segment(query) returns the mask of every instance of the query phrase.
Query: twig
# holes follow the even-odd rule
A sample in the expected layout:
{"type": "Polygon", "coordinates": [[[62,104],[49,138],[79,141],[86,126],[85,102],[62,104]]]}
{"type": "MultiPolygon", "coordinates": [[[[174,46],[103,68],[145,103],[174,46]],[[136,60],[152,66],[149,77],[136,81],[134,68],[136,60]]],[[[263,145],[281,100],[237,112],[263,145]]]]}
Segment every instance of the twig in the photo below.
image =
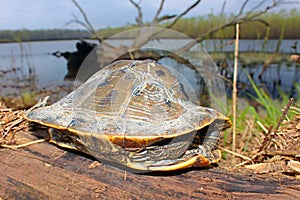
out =
{"type": "MultiPolygon", "coordinates": [[[[272,9],[276,8],[279,4],[285,4],[279,0],[274,0],[273,3],[268,6],[264,9],[258,12],[247,12],[244,16],[243,14],[245,5],[241,6],[239,11],[236,15],[231,18],[233,19],[224,24],[214,27],[203,34],[187,44],[176,51],[179,52],[183,52],[188,50],[198,43],[208,37],[206,36],[212,35],[217,32],[217,31],[227,29],[225,28],[231,27],[237,24],[238,23],[247,23],[255,21],[257,21],[264,24],[269,24],[267,23],[261,19],[258,18],[272,9]]],[[[248,2],[249,1],[245,1],[244,4],[248,2]]],[[[294,2],[288,2],[291,3],[296,3],[294,2]]],[[[264,2],[263,0],[260,2],[264,2]]]]}
{"type": "Polygon", "coordinates": [[[252,162],[258,162],[258,158],[262,155],[263,155],[264,152],[260,151],[258,152],[250,158],[254,161],[252,162]]]}
{"type": "Polygon", "coordinates": [[[244,143],[243,147],[240,148],[240,151],[244,150],[243,149],[245,150],[249,147],[246,147],[246,145],[248,146],[248,144],[252,137],[252,133],[254,124],[254,120],[255,119],[251,118],[247,121],[247,125],[245,129],[241,138],[242,138],[242,141],[244,141],[244,139],[246,136],[247,133],[248,135],[248,137],[246,139],[246,143],[244,143]]]}
{"type": "Polygon", "coordinates": [[[245,161],[235,165],[235,167],[243,166],[244,165],[250,162],[251,161],[247,160],[245,161]]]}
{"type": "Polygon", "coordinates": [[[250,0],[245,0],[242,6],[241,7],[239,12],[237,16],[243,15],[242,14],[244,11],[244,9],[249,1],[250,0]]]}
{"type": "Polygon", "coordinates": [[[216,46],[216,49],[220,49],[224,47],[232,45],[235,41],[236,40],[231,40],[225,43],[226,44],[221,44],[218,46],[216,46]]]}
{"type": "Polygon", "coordinates": [[[139,26],[142,27],[144,26],[143,17],[142,9],[141,8],[139,4],[141,4],[139,3],[141,2],[137,3],[133,0],[129,0],[131,4],[132,4],[137,8],[138,12],[138,17],[136,17],[136,20],[139,26]]]}
{"type": "Polygon", "coordinates": [[[286,107],[285,107],[283,112],[278,122],[276,127],[275,128],[274,132],[276,133],[278,130],[281,124],[284,119],[284,118],[287,114],[288,111],[291,106],[292,102],[293,104],[294,99],[292,98],[290,98],[290,99],[286,107]]]}
{"type": "Polygon", "coordinates": [[[240,154],[232,151],[219,146],[218,149],[219,149],[226,152],[238,157],[239,157],[245,160],[252,161],[252,159],[246,156],[240,154]]]}
{"type": "Polygon", "coordinates": [[[220,13],[220,16],[223,16],[224,14],[225,9],[226,5],[226,0],[225,0],[222,5],[220,13]]]}
{"type": "MultiPolygon", "coordinates": [[[[181,13],[177,15],[171,15],[157,16],[160,14],[163,7],[163,3],[166,1],[161,1],[160,5],[156,14],[149,26],[152,27],[157,27],[159,22],[160,23],[163,21],[173,19],[170,23],[170,24],[162,28],[164,28],[164,29],[153,31],[152,33],[148,31],[146,33],[142,31],[141,30],[140,34],[133,44],[133,47],[139,48],[140,47],[156,36],[160,34],[166,30],[174,26],[180,18],[181,18],[198,5],[201,1],[202,0],[197,0],[191,5],[187,8],[181,13]]],[[[138,14],[139,12],[137,19],[142,18],[142,14],[140,6],[135,2],[132,0],[129,1],[138,9],[138,14]]],[[[144,27],[145,26],[142,22],[136,21],[139,23],[140,27],[144,27]]]]}
{"type": "Polygon", "coordinates": [[[39,139],[41,140],[37,140],[29,142],[24,144],[16,145],[4,145],[6,144],[0,145],[0,147],[1,147],[13,149],[16,149],[24,147],[35,144],[47,141],[49,139],[39,139]]]}
{"type": "Polygon", "coordinates": [[[165,27],[166,28],[171,28],[175,23],[176,25],[176,23],[179,19],[185,15],[191,10],[198,5],[201,1],[202,0],[197,0],[195,3],[190,6],[184,11],[175,18],[172,23],[165,27]]]}
{"type": "Polygon", "coordinates": [[[98,161],[95,161],[93,162],[90,164],[89,163],[88,169],[94,169],[98,166],[102,165],[103,164],[98,161]]]}
{"type": "Polygon", "coordinates": [[[263,75],[267,69],[276,58],[277,57],[278,57],[277,53],[276,53],[274,54],[270,57],[270,58],[265,61],[262,69],[259,75],[258,76],[259,78],[263,76],[263,75]]]}
{"type": "Polygon", "coordinates": [[[133,51],[128,51],[129,55],[131,60],[134,60],[134,56],[132,52],[133,51]]]}
{"type": "Polygon", "coordinates": [[[293,113],[300,114],[300,108],[294,107],[295,106],[291,106],[290,109],[291,109],[295,112],[293,113]]]}
{"type": "Polygon", "coordinates": [[[10,123],[9,124],[7,129],[5,129],[5,130],[7,134],[4,134],[3,137],[2,136],[0,140],[7,136],[11,129],[15,126],[19,124],[25,120],[24,118],[20,118],[18,119],[17,119],[13,121],[10,123]]]}
{"type": "Polygon", "coordinates": [[[4,109],[0,109],[0,112],[12,112],[12,109],[10,108],[2,108],[4,109]]]}
{"type": "MultiPolygon", "coordinates": [[[[273,126],[270,126],[270,127],[265,138],[264,139],[264,140],[259,150],[260,152],[265,150],[272,141],[273,138],[272,137],[272,133],[271,135],[273,128],[273,126]]],[[[273,136],[277,132],[281,124],[284,119],[284,118],[287,114],[288,111],[290,107],[293,102],[293,98],[291,98],[288,103],[286,107],[285,107],[283,112],[273,132],[274,133],[273,136]]]]}
{"type": "Polygon", "coordinates": [[[268,129],[259,121],[257,121],[257,124],[262,128],[265,133],[268,133],[268,129]]]}
{"type": "Polygon", "coordinates": [[[159,7],[153,19],[153,23],[154,21],[159,22],[159,20],[158,19],[161,12],[163,8],[165,1],[166,0],[161,0],[160,6],[159,7]]]}
{"type": "Polygon", "coordinates": [[[76,0],[71,0],[73,3],[77,8],[83,17],[85,22],[85,23],[82,22],[76,19],[70,22],[75,22],[82,25],[86,28],[87,28],[89,32],[95,35],[100,43],[102,43],[103,39],[103,38],[100,37],[97,33],[93,26],[89,20],[87,15],[83,9],[77,2],[76,0]]]}
{"type": "Polygon", "coordinates": [[[239,42],[239,24],[236,24],[236,34],[235,45],[234,62],[234,69],[233,86],[233,92],[232,96],[233,102],[233,127],[232,146],[232,150],[235,151],[236,149],[236,113],[237,95],[237,82],[238,64],[238,60],[239,42]]]}
{"type": "Polygon", "coordinates": [[[273,126],[270,126],[266,135],[264,139],[260,148],[259,147],[259,152],[264,151],[262,150],[266,150],[264,149],[270,144],[271,140],[271,135],[273,128],[273,126]]]}
{"type": "Polygon", "coordinates": [[[64,152],[52,159],[55,160],[56,160],[60,158],[66,154],[67,152],[68,151],[64,151],[64,152]]]}
{"type": "MultiPolygon", "coordinates": [[[[264,1],[262,1],[260,2],[251,9],[250,8],[249,13],[254,12],[255,12],[255,10],[262,6],[264,3],[264,1]]],[[[275,1],[275,5],[278,5],[276,3],[275,1]]]]}

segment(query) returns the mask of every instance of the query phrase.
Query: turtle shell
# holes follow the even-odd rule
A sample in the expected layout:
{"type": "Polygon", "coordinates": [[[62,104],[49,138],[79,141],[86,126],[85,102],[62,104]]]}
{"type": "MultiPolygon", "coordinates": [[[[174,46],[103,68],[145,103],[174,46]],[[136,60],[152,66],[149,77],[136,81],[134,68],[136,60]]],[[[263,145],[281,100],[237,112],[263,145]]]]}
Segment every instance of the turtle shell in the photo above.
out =
{"type": "MultiPolygon", "coordinates": [[[[191,143],[195,141],[195,137],[200,130],[209,125],[225,121],[226,126],[230,125],[229,119],[213,109],[199,106],[192,102],[192,95],[188,96],[187,92],[189,85],[185,82],[183,77],[171,68],[151,60],[139,61],[123,61],[114,62],[100,70],[91,77],[81,86],[57,102],[50,106],[39,108],[27,113],[25,117],[29,120],[56,129],[52,134],[52,141],[58,145],[76,149],[92,155],[101,160],[108,160],[131,168],[146,169],[156,166],[174,165],[173,160],[178,158],[185,154],[191,143]]],[[[176,163],[182,162],[176,159],[176,163]]]]}

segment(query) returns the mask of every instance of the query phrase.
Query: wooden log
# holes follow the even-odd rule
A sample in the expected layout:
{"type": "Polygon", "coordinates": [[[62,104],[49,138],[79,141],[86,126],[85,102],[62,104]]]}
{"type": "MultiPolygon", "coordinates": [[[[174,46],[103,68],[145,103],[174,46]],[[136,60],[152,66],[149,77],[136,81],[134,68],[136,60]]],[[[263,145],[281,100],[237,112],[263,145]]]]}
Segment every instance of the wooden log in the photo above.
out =
{"type": "MultiPolygon", "coordinates": [[[[243,173],[235,173],[223,170],[217,167],[210,169],[198,169],[172,173],[151,174],[143,175],[128,173],[102,164],[94,169],[89,169],[89,165],[95,161],[94,159],[74,152],[66,151],[46,142],[33,145],[20,149],[0,149],[0,199],[98,199],[242,199],[300,199],[300,181],[289,179],[272,178],[268,176],[262,177],[253,174],[247,175],[243,173]]],[[[27,140],[32,140],[37,139],[32,135],[24,132],[23,135],[27,140]]]]}

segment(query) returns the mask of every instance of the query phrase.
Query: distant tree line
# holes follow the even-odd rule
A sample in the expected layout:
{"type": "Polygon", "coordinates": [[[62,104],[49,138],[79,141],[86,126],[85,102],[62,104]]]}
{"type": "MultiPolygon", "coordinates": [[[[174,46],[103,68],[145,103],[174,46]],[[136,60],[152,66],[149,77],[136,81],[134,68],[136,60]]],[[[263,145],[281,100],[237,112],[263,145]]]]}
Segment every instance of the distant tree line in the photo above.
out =
{"type": "MultiPolygon", "coordinates": [[[[248,23],[247,22],[241,25],[240,32],[240,37],[244,39],[300,39],[300,11],[296,9],[291,9],[293,10],[287,11],[283,10],[278,12],[273,12],[267,13],[261,17],[262,21],[259,21],[248,23]]],[[[225,15],[225,14],[216,15],[212,14],[207,14],[209,15],[195,17],[185,18],[180,19],[171,29],[178,31],[187,35],[193,38],[203,35],[208,30],[221,24],[224,24],[225,22],[230,20],[233,16],[232,14],[225,15]]],[[[209,36],[210,39],[219,39],[232,38],[235,36],[235,32],[234,27],[229,27],[225,29],[221,29],[214,34],[209,36]]],[[[99,31],[104,38],[109,37],[122,31],[127,30],[135,27],[133,26],[129,27],[108,28],[99,31]]]]}
{"type": "Polygon", "coordinates": [[[75,39],[90,38],[91,36],[89,32],[84,30],[80,30],[60,29],[48,29],[34,30],[22,29],[20,30],[4,30],[0,31],[0,42],[6,42],[17,41],[17,42],[22,41],[26,41],[47,40],[56,40],[71,39],[75,39]]]}
{"type": "MultiPolygon", "coordinates": [[[[243,23],[240,28],[240,37],[243,39],[277,39],[281,38],[290,39],[300,39],[300,12],[295,9],[291,9],[293,10],[287,11],[283,10],[279,12],[275,13],[267,13],[263,16],[261,18],[264,23],[262,23],[259,21],[248,23],[243,23]]],[[[223,23],[228,20],[233,16],[231,15],[217,15],[208,14],[210,15],[188,18],[190,19],[183,19],[176,24],[173,28],[178,31],[182,32],[192,37],[196,37],[202,34],[206,31],[208,27],[216,26],[223,23]]],[[[210,36],[210,38],[232,38],[235,36],[235,32],[234,27],[230,27],[223,30],[219,30],[216,34],[210,36]]]]}
{"type": "MultiPolygon", "coordinates": [[[[284,11],[284,10],[274,13],[274,12],[265,14],[261,19],[265,23],[257,22],[245,23],[241,25],[240,37],[243,39],[300,39],[300,13],[298,9],[293,9],[289,11],[284,11]]],[[[23,29],[21,30],[4,30],[0,31],[0,42],[15,41],[49,40],[75,39],[92,38],[94,37],[88,32],[84,30],[54,29],[31,30],[23,29]]],[[[232,18],[233,14],[219,14],[221,15],[207,14],[209,15],[179,19],[172,29],[193,37],[197,37],[203,34],[210,28],[226,22],[232,18]]],[[[126,30],[138,27],[134,25],[128,25],[124,27],[108,28],[96,31],[104,38],[107,38],[126,30]]],[[[221,29],[217,32],[209,36],[210,39],[217,39],[234,38],[234,27],[230,27],[225,29],[221,29]]],[[[160,26],[166,25],[164,24],[160,26]]]]}

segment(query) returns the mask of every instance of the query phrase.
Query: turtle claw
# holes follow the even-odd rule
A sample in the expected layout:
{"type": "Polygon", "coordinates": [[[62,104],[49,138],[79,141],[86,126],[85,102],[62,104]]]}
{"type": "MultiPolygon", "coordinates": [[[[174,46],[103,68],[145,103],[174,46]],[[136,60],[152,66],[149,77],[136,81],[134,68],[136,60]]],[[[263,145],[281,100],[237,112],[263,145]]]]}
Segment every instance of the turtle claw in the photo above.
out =
{"type": "Polygon", "coordinates": [[[212,151],[206,148],[205,146],[199,145],[198,148],[187,150],[185,154],[184,153],[183,158],[190,157],[196,155],[202,155],[206,158],[212,163],[216,163],[220,160],[221,156],[221,152],[218,150],[216,150],[212,151]]]}

